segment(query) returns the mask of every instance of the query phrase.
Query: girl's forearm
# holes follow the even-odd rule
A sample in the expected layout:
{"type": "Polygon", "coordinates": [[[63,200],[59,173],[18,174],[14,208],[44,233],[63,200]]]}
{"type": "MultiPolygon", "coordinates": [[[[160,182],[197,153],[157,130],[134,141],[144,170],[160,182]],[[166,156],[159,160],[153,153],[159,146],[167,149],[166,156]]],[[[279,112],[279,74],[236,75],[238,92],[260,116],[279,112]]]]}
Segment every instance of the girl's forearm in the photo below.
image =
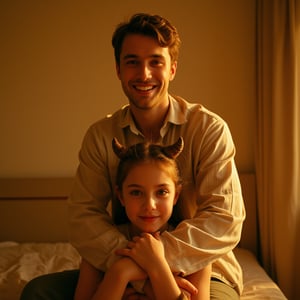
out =
{"type": "Polygon", "coordinates": [[[111,267],[105,274],[104,278],[98,287],[96,292],[91,300],[104,300],[102,299],[118,300],[122,299],[122,297],[126,289],[127,285],[130,281],[143,280],[147,278],[147,274],[132,260],[129,258],[122,258],[115,262],[111,267]]]}
{"type": "Polygon", "coordinates": [[[101,300],[105,299],[116,300],[120,300],[122,297],[126,288],[128,282],[127,281],[123,276],[118,276],[114,272],[109,270],[105,275],[103,280],[102,281],[99,285],[94,295],[91,300],[101,300]]]}
{"type": "Polygon", "coordinates": [[[173,300],[179,299],[180,295],[181,295],[181,291],[177,284],[171,271],[166,261],[162,261],[159,265],[157,265],[148,273],[155,296],[155,300],[175,299],[173,300]]]}
{"type": "Polygon", "coordinates": [[[86,300],[90,300],[96,291],[99,284],[102,280],[104,276],[102,272],[98,270],[86,261],[83,258],[80,267],[80,273],[75,293],[74,298],[74,300],[81,300],[85,299],[86,300]]]}

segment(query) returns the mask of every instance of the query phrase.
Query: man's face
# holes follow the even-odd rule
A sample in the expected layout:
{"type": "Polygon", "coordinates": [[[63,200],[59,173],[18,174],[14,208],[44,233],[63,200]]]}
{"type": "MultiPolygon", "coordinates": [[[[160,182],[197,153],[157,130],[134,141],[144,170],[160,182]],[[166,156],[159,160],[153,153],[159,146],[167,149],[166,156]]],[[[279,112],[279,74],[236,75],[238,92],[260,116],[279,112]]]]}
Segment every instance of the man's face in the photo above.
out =
{"type": "Polygon", "coordinates": [[[117,65],[117,72],[118,76],[121,81],[124,92],[128,98],[131,106],[132,106],[136,109],[150,109],[156,106],[165,105],[168,103],[168,92],[169,82],[174,79],[177,65],[176,62],[171,63],[171,59],[168,48],[160,46],[154,38],[138,34],[130,34],[124,38],[120,56],[120,66],[117,65]]]}

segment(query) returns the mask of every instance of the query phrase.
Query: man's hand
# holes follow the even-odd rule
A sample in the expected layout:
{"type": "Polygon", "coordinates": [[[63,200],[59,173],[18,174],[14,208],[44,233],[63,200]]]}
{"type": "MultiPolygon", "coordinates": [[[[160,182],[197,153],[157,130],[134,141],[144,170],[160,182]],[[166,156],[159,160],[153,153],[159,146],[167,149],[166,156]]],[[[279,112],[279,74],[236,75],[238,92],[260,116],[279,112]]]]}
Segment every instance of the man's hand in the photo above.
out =
{"type": "MultiPolygon", "coordinates": [[[[185,294],[188,299],[191,299],[191,296],[198,293],[198,291],[197,289],[191,282],[184,278],[180,276],[176,275],[174,275],[175,280],[177,284],[181,291],[185,294]]],[[[147,296],[145,299],[150,300],[155,300],[155,298],[151,284],[152,283],[148,280],[147,280],[144,286],[144,291],[147,296]]],[[[136,299],[134,298],[133,298],[134,300],[136,299]]],[[[140,298],[143,299],[145,298],[140,298]]]]}
{"type": "Polygon", "coordinates": [[[188,280],[180,276],[174,275],[175,281],[176,279],[177,284],[182,291],[188,298],[190,300],[192,295],[196,295],[198,292],[197,288],[188,280]]]}
{"type": "Polygon", "coordinates": [[[122,300],[155,300],[154,298],[150,298],[147,296],[139,293],[134,290],[135,289],[131,287],[127,287],[124,294],[122,298],[122,300]]]}

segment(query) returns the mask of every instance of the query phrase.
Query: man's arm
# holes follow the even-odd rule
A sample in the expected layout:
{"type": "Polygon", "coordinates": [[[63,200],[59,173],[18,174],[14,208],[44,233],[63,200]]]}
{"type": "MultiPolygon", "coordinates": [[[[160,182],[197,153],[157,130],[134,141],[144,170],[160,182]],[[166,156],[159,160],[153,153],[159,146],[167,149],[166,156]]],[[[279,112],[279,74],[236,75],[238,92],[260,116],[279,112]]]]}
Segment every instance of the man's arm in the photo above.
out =
{"type": "Polygon", "coordinates": [[[81,256],[98,269],[104,271],[113,263],[115,259],[114,250],[126,246],[127,242],[126,238],[117,229],[113,224],[112,219],[107,209],[107,207],[112,197],[114,184],[111,181],[108,162],[110,158],[105,145],[104,141],[98,138],[100,129],[92,126],[88,131],[83,141],[79,156],[80,162],[76,175],[73,189],[68,202],[69,218],[69,239],[73,246],[77,249],[81,256]]]}
{"type": "MultiPolygon", "coordinates": [[[[205,132],[201,132],[201,138],[197,138],[197,130],[193,131],[188,127],[185,138],[191,160],[182,156],[183,162],[181,165],[184,187],[177,205],[180,211],[185,213],[183,220],[172,232],[164,232],[161,237],[165,247],[166,258],[172,270],[186,274],[191,274],[229,253],[239,242],[243,223],[245,216],[244,206],[239,179],[234,160],[235,149],[230,132],[226,124],[218,120],[214,120],[207,125],[202,125],[206,128],[205,132]],[[193,207],[190,211],[186,212],[187,207],[193,207]],[[190,164],[185,163],[190,160],[190,164]]],[[[197,126],[199,119],[195,118],[193,126],[197,126]]]]}

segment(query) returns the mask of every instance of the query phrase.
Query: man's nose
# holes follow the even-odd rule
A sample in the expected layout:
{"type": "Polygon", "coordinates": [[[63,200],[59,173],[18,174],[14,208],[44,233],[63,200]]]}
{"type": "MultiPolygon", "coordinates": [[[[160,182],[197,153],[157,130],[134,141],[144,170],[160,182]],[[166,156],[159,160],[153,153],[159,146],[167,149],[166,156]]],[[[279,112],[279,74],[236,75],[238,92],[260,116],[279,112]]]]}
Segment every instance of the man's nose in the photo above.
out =
{"type": "Polygon", "coordinates": [[[145,81],[152,77],[151,73],[151,69],[149,65],[145,63],[143,64],[141,64],[139,71],[139,76],[141,80],[145,81]]]}

